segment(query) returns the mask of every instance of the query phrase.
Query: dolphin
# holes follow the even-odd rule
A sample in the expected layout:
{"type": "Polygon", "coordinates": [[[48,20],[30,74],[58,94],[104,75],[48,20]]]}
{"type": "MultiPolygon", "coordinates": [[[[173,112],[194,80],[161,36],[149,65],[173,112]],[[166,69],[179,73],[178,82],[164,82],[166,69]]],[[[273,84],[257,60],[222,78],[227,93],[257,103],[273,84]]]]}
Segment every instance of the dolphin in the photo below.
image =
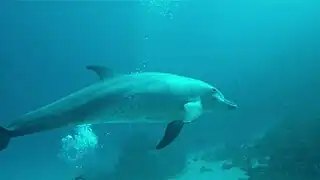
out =
{"type": "Polygon", "coordinates": [[[200,117],[203,113],[211,111],[220,106],[226,109],[235,109],[238,107],[234,102],[227,100],[224,96],[218,89],[203,81],[191,78],[168,73],[152,72],[145,72],[126,74],[116,74],[110,69],[106,67],[98,65],[91,65],[85,67],[98,75],[100,80],[80,90],[52,103],[30,112],[23,115],[14,121],[5,128],[0,126],[0,151],[6,149],[11,139],[14,138],[33,134],[68,126],[73,126],[85,124],[120,123],[166,123],[166,128],[162,138],[157,145],[155,149],[161,149],[172,143],[179,135],[184,125],[192,122],[200,117]]]}

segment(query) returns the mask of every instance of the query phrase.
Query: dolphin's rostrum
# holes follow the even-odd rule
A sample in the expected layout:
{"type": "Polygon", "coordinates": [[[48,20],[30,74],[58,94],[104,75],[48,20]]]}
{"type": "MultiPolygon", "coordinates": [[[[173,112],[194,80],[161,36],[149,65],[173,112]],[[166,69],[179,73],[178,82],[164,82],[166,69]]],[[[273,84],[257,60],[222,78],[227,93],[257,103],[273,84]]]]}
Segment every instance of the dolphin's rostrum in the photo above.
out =
{"type": "Polygon", "coordinates": [[[184,125],[193,121],[205,112],[209,112],[220,106],[226,109],[233,109],[238,108],[236,104],[226,99],[222,93],[216,88],[207,83],[199,80],[167,73],[151,72],[145,72],[121,75],[119,74],[115,75],[112,71],[105,67],[101,66],[87,66],[87,69],[94,71],[99,76],[100,80],[89,86],[50,104],[25,114],[13,122],[6,128],[0,127],[0,150],[5,149],[12,138],[28,135],[55,129],[71,125],[113,123],[166,123],[167,125],[163,138],[156,147],[156,149],[162,149],[171,143],[180,133],[184,125]]]}

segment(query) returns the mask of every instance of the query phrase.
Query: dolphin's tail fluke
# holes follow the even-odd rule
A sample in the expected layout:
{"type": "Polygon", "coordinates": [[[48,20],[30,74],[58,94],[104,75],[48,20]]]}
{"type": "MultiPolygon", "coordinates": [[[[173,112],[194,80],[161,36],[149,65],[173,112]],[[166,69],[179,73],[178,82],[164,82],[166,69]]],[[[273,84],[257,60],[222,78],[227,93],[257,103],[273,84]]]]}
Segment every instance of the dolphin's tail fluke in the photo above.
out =
{"type": "Polygon", "coordinates": [[[0,151],[1,151],[7,148],[8,145],[12,137],[11,133],[12,132],[2,127],[0,127],[0,151]]]}

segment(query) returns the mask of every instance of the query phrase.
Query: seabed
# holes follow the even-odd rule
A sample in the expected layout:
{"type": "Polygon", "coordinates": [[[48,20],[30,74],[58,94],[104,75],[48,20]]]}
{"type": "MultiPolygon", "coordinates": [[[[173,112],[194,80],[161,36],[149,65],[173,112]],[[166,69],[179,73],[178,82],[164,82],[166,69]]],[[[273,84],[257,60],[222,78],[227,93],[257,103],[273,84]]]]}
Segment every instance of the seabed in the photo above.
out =
{"type": "Polygon", "coordinates": [[[208,162],[200,159],[201,153],[200,154],[189,155],[188,160],[188,164],[182,173],[173,178],[167,180],[247,180],[249,176],[246,176],[245,172],[238,168],[234,167],[229,169],[225,169],[221,168],[221,166],[223,162],[208,162]],[[194,160],[197,159],[196,161],[194,160]]]}

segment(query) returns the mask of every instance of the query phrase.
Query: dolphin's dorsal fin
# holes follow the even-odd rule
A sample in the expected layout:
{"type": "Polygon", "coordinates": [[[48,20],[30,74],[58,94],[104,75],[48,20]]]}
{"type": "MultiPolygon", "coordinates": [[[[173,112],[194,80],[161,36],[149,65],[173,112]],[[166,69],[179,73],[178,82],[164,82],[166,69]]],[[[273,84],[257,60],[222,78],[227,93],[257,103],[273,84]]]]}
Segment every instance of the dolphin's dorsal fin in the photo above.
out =
{"type": "Polygon", "coordinates": [[[89,70],[95,71],[94,72],[99,76],[100,80],[103,80],[108,79],[114,76],[114,74],[112,70],[106,67],[97,65],[89,65],[85,67],[89,70]]]}

